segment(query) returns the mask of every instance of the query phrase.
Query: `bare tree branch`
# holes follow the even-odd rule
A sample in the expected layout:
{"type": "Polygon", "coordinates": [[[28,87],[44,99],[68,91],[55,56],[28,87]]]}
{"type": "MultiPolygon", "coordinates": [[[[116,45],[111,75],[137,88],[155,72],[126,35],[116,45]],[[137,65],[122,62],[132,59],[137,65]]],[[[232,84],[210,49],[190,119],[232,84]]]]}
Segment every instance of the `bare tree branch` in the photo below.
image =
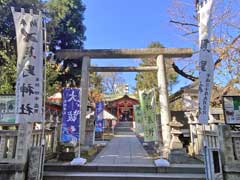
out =
{"type": "MultiPolygon", "coordinates": [[[[236,4],[234,0],[230,0],[223,3],[219,1],[215,3],[215,9],[212,16],[212,35],[211,39],[212,45],[212,50],[214,57],[214,67],[216,70],[216,74],[215,78],[219,78],[216,82],[226,87],[221,89],[221,93],[219,90],[219,99],[223,93],[225,94],[234,88],[234,83],[239,85],[240,81],[239,76],[238,77],[240,71],[239,65],[240,61],[239,56],[240,49],[239,45],[240,41],[240,34],[238,30],[240,29],[239,22],[239,18],[240,12],[235,8],[236,4]],[[235,77],[238,78],[239,82],[235,83],[235,77]]],[[[171,16],[170,21],[174,25],[181,31],[180,34],[194,42],[198,45],[198,37],[195,33],[198,29],[199,13],[198,11],[202,1],[204,0],[194,0],[190,6],[185,4],[185,1],[179,0],[175,0],[172,7],[169,12],[171,16]],[[182,7],[178,9],[177,7],[182,7]]],[[[192,74],[191,65],[186,68],[179,67],[173,63],[172,66],[175,71],[181,76],[193,81],[198,78],[198,74],[192,74]],[[191,76],[193,75],[197,77],[191,76]]],[[[198,65],[198,59],[193,59],[196,68],[198,65]]]]}
{"type": "Polygon", "coordinates": [[[102,76],[103,80],[103,86],[105,87],[105,91],[108,92],[115,93],[116,89],[116,85],[117,86],[121,84],[124,84],[125,82],[125,80],[121,77],[121,73],[113,72],[104,72],[99,74],[102,76]]]}
{"type": "Polygon", "coordinates": [[[198,33],[200,31],[194,31],[187,33],[183,34],[183,36],[188,36],[189,35],[198,33]]]}
{"type": "MultiPolygon", "coordinates": [[[[216,61],[214,65],[215,68],[220,64],[223,59],[224,61],[224,55],[227,51],[228,49],[232,48],[232,47],[240,38],[240,34],[236,36],[228,46],[227,46],[225,51],[219,55],[219,57],[216,61]]],[[[182,70],[181,70],[173,61],[172,66],[175,71],[175,72],[184,77],[192,81],[195,81],[199,78],[188,74],[182,70]]]]}
{"type": "Polygon", "coordinates": [[[219,58],[217,59],[214,65],[215,68],[219,65],[224,58],[224,55],[227,51],[228,50],[238,41],[239,38],[240,40],[240,34],[238,34],[229,45],[224,48],[226,48],[224,52],[220,54],[219,58]]]}
{"type": "Polygon", "coordinates": [[[237,93],[240,91],[236,88],[234,88],[234,84],[239,84],[239,82],[240,84],[239,79],[235,78],[235,79],[230,80],[227,84],[223,89],[219,89],[221,90],[220,93],[215,93],[212,98],[212,102],[215,102],[215,104],[220,104],[222,99],[222,96],[227,95],[227,94],[232,92],[233,93],[237,93]]]}
{"type": "Polygon", "coordinates": [[[191,23],[182,22],[173,20],[168,21],[171,23],[179,24],[183,26],[189,26],[200,27],[198,25],[191,23]]]}
{"type": "Polygon", "coordinates": [[[182,70],[181,70],[173,61],[172,66],[175,71],[175,72],[184,77],[192,81],[196,81],[198,78],[194,76],[190,75],[186,73],[182,70]]]}

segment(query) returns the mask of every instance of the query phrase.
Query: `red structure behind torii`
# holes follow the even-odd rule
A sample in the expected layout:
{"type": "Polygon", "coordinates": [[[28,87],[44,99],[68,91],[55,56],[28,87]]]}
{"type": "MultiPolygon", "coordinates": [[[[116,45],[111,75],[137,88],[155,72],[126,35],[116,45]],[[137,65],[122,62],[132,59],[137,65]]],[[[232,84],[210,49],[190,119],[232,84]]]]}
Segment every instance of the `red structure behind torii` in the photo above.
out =
{"type": "Polygon", "coordinates": [[[117,120],[120,121],[134,121],[134,114],[133,105],[139,104],[139,101],[137,99],[131,98],[127,95],[124,95],[124,96],[118,99],[113,100],[108,102],[106,106],[106,110],[107,110],[117,117],[117,120]]]}

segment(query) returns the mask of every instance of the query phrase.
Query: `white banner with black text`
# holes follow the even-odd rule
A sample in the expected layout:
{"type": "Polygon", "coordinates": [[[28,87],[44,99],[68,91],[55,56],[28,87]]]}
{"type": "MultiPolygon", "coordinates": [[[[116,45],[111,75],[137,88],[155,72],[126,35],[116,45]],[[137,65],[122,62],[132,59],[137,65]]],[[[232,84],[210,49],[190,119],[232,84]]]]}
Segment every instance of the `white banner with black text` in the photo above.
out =
{"type": "Polygon", "coordinates": [[[16,31],[17,47],[17,51],[18,55],[17,60],[17,69],[16,92],[16,122],[20,123],[25,122],[33,122],[42,121],[42,100],[43,92],[42,88],[43,84],[43,46],[42,23],[42,16],[40,12],[38,15],[32,13],[28,13],[24,12],[24,9],[21,9],[21,12],[16,12],[12,7],[12,12],[16,31]]]}
{"type": "Polygon", "coordinates": [[[211,34],[211,15],[213,3],[213,0],[208,0],[203,2],[199,8],[199,44],[200,48],[199,63],[199,99],[199,123],[203,124],[207,124],[208,122],[208,118],[209,108],[211,97],[211,91],[213,82],[214,68],[213,60],[211,50],[210,40],[211,34]]]}

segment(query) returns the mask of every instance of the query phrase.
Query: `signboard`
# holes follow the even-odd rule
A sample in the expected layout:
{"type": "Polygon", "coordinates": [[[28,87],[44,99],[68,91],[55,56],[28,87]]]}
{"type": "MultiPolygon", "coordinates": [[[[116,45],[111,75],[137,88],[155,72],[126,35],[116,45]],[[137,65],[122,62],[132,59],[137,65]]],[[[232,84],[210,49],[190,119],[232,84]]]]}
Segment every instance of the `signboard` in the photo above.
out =
{"type": "Polygon", "coordinates": [[[213,0],[207,0],[209,1],[204,1],[203,6],[200,7],[199,12],[199,45],[200,49],[199,56],[199,91],[198,95],[199,99],[199,123],[203,124],[207,124],[208,123],[209,113],[209,108],[211,96],[211,92],[213,81],[214,68],[214,64],[211,51],[210,39],[211,35],[211,13],[213,4],[213,0]]]}
{"type": "Polygon", "coordinates": [[[97,102],[96,104],[95,119],[96,117],[95,122],[95,127],[96,125],[95,129],[95,132],[103,132],[103,116],[104,104],[101,100],[101,102],[97,102]]]}
{"type": "Polygon", "coordinates": [[[240,96],[223,96],[223,108],[225,120],[226,124],[240,124],[240,96]]]}
{"type": "Polygon", "coordinates": [[[62,119],[61,138],[61,142],[66,142],[77,143],[78,139],[79,139],[80,111],[80,89],[76,88],[64,88],[63,90],[63,94],[62,115],[62,119]]]}
{"type": "Polygon", "coordinates": [[[154,90],[146,92],[147,91],[140,91],[140,101],[143,111],[142,110],[143,114],[144,121],[143,119],[144,133],[144,141],[146,142],[153,141],[157,141],[157,127],[156,118],[155,105],[155,101],[154,90]]]}
{"type": "Polygon", "coordinates": [[[16,122],[21,123],[27,121],[42,121],[42,98],[43,94],[42,90],[43,74],[43,32],[42,21],[42,17],[41,13],[37,15],[33,14],[32,11],[29,13],[24,12],[24,9],[21,9],[21,12],[15,12],[14,8],[12,8],[12,12],[15,26],[17,43],[17,55],[18,53],[17,62],[17,69],[16,92],[16,105],[15,109],[16,115],[16,122]]]}
{"type": "Polygon", "coordinates": [[[0,123],[15,123],[16,119],[15,110],[15,95],[0,95],[0,123]]]}

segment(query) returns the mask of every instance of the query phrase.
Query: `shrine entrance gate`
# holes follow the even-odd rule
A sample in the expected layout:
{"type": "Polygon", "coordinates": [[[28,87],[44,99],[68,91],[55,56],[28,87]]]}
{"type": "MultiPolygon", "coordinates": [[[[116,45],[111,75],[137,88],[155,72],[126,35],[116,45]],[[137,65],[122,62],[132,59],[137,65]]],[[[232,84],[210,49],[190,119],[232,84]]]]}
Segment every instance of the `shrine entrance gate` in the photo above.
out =
{"type": "Polygon", "coordinates": [[[87,50],[73,49],[66,49],[60,50],[56,52],[57,57],[65,60],[69,59],[82,60],[81,85],[82,90],[81,93],[81,137],[80,141],[84,146],[85,139],[86,115],[88,96],[89,76],[89,72],[131,72],[152,71],[157,71],[157,76],[159,92],[160,109],[161,119],[162,132],[163,152],[164,150],[168,151],[171,136],[170,135],[170,128],[168,124],[171,120],[168,98],[167,78],[166,73],[165,60],[168,58],[177,58],[192,57],[192,48],[145,48],[143,49],[91,49],[87,50]],[[149,58],[156,58],[156,62],[157,66],[131,67],[95,67],[90,65],[90,61],[95,58],[100,59],[110,59],[149,58]]]}

